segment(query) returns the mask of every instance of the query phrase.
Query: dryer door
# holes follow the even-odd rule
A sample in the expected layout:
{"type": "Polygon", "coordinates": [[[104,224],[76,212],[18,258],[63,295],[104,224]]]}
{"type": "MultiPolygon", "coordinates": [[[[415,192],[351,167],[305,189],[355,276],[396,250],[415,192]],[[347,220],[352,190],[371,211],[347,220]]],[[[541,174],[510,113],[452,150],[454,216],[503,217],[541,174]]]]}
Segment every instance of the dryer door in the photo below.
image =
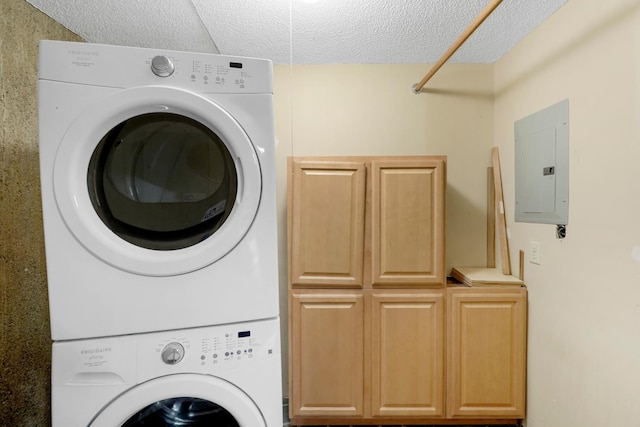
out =
{"type": "Polygon", "coordinates": [[[125,271],[152,276],[181,274],[204,267],[228,253],[246,234],[256,214],[261,196],[261,180],[260,165],[253,144],[239,123],[219,105],[208,99],[187,91],[163,87],[141,87],[117,92],[84,113],[73,123],[63,137],[54,163],[54,188],[56,203],[66,224],[77,240],[98,258],[125,271]]]}
{"type": "Polygon", "coordinates": [[[266,423],[258,407],[244,392],[228,382],[212,376],[192,374],[179,374],[155,379],[132,388],[107,405],[90,423],[88,427],[116,427],[159,426],[198,426],[241,427],[247,426],[258,427],[266,427],[266,423]]]}

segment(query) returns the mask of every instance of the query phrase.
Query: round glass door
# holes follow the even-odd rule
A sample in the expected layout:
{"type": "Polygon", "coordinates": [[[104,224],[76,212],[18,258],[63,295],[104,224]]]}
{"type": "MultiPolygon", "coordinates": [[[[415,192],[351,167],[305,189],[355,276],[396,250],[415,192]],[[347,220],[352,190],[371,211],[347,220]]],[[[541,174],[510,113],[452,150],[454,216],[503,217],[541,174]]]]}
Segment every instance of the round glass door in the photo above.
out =
{"type": "Polygon", "coordinates": [[[144,426],[161,427],[183,426],[204,427],[214,426],[221,427],[267,427],[264,418],[254,401],[243,391],[228,381],[208,375],[188,374],[175,374],[157,378],[135,386],[121,394],[102,409],[90,423],[88,427],[140,427],[144,426]]]}
{"type": "Polygon", "coordinates": [[[167,113],[149,113],[130,118],[111,129],[98,144],[90,160],[88,171],[88,189],[92,204],[104,224],[121,238],[140,247],[159,250],[173,250],[188,247],[203,241],[212,235],[227,219],[236,200],[237,184],[237,171],[230,153],[222,140],[210,129],[188,117],[167,113]]]}
{"type": "Polygon", "coordinates": [[[179,426],[208,427],[212,426],[221,427],[240,427],[236,419],[224,408],[212,402],[197,398],[189,398],[182,397],[166,399],[151,404],[139,411],[128,419],[121,427],[129,427],[154,426],[162,427],[179,426]]]}
{"type": "Polygon", "coordinates": [[[147,86],[116,91],[84,111],[69,127],[61,140],[55,159],[52,179],[56,204],[68,229],[84,248],[111,266],[133,273],[151,276],[165,276],[183,274],[202,268],[217,261],[238,245],[250,228],[258,211],[262,192],[261,168],[256,149],[242,125],[225,109],[214,101],[194,93],[174,88],[147,86]]]}

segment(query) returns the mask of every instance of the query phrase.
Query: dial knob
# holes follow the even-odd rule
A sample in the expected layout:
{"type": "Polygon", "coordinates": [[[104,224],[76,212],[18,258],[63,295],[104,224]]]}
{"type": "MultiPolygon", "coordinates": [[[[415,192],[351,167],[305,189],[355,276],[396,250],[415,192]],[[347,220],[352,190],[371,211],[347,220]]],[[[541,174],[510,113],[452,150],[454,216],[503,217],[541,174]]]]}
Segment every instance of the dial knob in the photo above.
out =
{"type": "Polygon", "coordinates": [[[154,57],[151,62],[151,69],[153,73],[160,77],[167,77],[174,73],[175,68],[173,63],[165,56],[160,55],[154,57]]]}
{"type": "Polygon", "coordinates": [[[166,345],[162,351],[162,360],[167,364],[173,365],[179,363],[183,359],[185,352],[184,348],[179,342],[173,342],[166,345]]]}

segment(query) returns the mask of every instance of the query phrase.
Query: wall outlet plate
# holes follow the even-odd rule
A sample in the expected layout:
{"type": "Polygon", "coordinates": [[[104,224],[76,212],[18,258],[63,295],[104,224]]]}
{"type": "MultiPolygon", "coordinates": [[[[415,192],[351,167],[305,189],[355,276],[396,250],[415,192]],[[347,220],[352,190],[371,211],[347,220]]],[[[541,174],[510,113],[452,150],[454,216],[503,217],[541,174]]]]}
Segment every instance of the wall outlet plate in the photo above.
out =
{"type": "Polygon", "coordinates": [[[530,263],[536,264],[539,265],[541,264],[541,247],[540,242],[535,241],[531,241],[530,244],[530,248],[529,257],[530,263]]]}

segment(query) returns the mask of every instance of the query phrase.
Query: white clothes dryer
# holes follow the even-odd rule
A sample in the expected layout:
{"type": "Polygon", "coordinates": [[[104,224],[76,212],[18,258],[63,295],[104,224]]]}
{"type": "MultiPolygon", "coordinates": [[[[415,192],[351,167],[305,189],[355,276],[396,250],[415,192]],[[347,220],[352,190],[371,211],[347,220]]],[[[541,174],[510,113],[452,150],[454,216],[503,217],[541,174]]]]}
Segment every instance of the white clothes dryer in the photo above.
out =
{"type": "Polygon", "coordinates": [[[231,427],[281,427],[283,421],[279,328],[277,320],[254,322],[165,332],[60,342],[53,343],[52,384],[52,427],[210,426],[231,427]]]}
{"type": "Polygon", "coordinates": [[[267,60],[72,42],[40,41],[38,94],[42,196],[52,339],[63,340],[178,329],[278,317],[278,287],[275,191],[275,144],[271,62],[267,60]]]}

